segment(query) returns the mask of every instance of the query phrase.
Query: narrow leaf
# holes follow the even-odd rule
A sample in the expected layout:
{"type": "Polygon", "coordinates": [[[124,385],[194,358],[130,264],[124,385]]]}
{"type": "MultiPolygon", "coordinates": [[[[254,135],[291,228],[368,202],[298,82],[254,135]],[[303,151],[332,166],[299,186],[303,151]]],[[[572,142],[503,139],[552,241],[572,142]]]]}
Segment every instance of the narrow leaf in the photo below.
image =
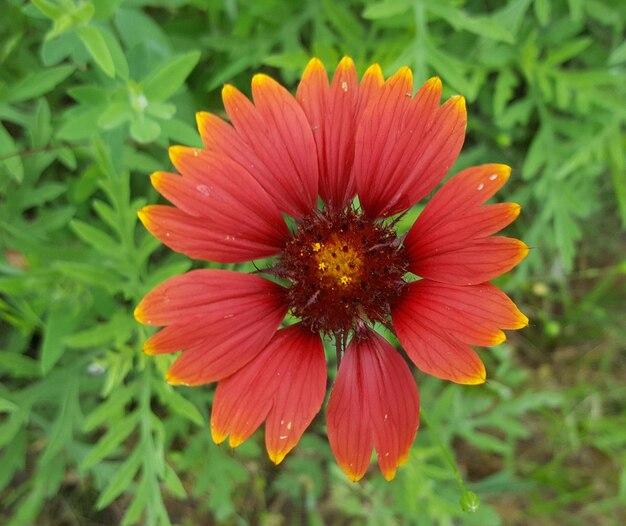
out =
{"type": "Polygon", "coordinates": [[[77,29],[77,34],[94,60],[107,76],[115,78],[115,65],[107,44],[102,34],[99,29],[93,26],[85,26],[77,29]]]}

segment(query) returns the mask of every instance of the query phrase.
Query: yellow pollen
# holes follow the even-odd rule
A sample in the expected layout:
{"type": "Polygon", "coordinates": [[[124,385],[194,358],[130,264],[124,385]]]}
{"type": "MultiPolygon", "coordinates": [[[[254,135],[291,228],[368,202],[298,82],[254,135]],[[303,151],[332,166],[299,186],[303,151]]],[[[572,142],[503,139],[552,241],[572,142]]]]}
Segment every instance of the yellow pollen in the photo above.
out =
{"type": "Polygon", "coordinates": [[[312,248],[317,266],[320,275],[320,279],[329,280],[334,283],[345,287],[353,283],[359,278],[363,265],[362,255],[353,246],[350,242],[343,241],[337,235],[333,235],[326,243],[313,243],[312,248]]]}

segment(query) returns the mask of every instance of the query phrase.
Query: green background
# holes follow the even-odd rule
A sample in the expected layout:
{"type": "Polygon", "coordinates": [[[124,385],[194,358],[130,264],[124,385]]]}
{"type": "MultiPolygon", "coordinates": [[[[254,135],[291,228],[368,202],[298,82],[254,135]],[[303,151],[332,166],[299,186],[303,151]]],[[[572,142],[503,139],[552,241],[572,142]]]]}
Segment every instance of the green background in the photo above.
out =
{"type": "Polygon", "coordinates": [[[0,522],[7,525],[216,524],[616,525],[626,523],[626,373],[624,351],[626,339],[626,172],[625,168],[626,78],[626,3],[613,0],[383,0],[238,0],[37,0],[32,2],[1,0],[0,33],[0,522]],[[470,164],[505,162],[514,172],[500,198],[523,204],[522,217],[506,231],[534,248],[521,266],[498,282],[530,318],[530,326],[499,347],[483,351],[490,380],[481,388],[452,385],[416,372],[425,417],[408,462],[391,484],[384,481],[374,465],[361,483],[351,484],[334,463],[326,438],[323,416],[317,418],[298,446],[278,468],[272,465],[264,452],[262,431],[236,450],[212,444],[207,424],[213,388],[172,388],[162,380],[171,357],[145,358],[140,348],[150,331],[134,322],[131,310],[156,283],[200,264],[165,249],[137,223],[136,210],[159,199],[147,179],[151,171],[168,168],[167,147],[172,144],[199,145],[193,114],[201,109],[221,114],[220,87],[228,81],[248,93],[252,74],[264,71],[293,89],[309,57],[319,56],[330,70],[347,53],[361,71],[378,61],[387,76],[405,64],[412,68],[418,85],[434,74],[443,78],[445,96],[460,93],[467,97],[469,120],[465,149],[452,172],[470,164]]]}

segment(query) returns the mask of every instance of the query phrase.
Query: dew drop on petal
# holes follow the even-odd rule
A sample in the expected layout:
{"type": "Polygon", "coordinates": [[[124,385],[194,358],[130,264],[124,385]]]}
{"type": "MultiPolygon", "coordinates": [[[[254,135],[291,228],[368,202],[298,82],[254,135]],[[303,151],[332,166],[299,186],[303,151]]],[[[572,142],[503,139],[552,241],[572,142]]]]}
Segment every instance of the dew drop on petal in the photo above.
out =
{"type": "Polygon", "coordinates": [[[485,183],[480,183],[482,184],[479,184],[477,188],[479,191],[483,189],[485,185],[483,184],[485,183]]]}
{"type": "Polygon", "coordinates": [[[212,192],[213,188],[209,186],[202,184],[196,186],[196,190],[203,195],[209,197],[212,192]]]}
{"type": "Polygon", "coordinates": [[[493,174],[488,178],[492,181],[496,179],[497,179],[498,175],[498,174],[493,173],[495,174],[493,174]]]}
{"type": "Polygon", "coordinates": [[[343,91],[346,92],[348,91],[348,86],[347,82],[343,81],[341,85],[343,91]]]}

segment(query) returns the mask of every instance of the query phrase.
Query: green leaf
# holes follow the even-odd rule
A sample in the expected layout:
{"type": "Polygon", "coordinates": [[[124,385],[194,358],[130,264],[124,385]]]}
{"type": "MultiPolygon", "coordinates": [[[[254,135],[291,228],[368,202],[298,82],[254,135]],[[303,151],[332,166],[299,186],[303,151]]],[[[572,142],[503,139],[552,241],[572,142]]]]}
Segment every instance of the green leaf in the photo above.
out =
{"type": "Polygon", "coordinates": [[[149,488],[148,484],[153,482],[144,477],[141,481],[136,491],[130,504],[127,508],[121,523],[121,526],[129,526],[138,523],[140,516],[144,509],[148,506],[149,488]]]}
{"type": "Polygon", "coordinates": [[[44,329],[44,334],[40,354],[41,370],[45,376],[61,357],[65,350],[64,337],[71,333],[76,325],[77,321],[68,311],[67,305],[53,305],[48,313],[44,329]]]}
{"type": "Polygon", "coordinates": [[[120,284],[117,275],[103,269],[102,267],[79,262],[67,261],[55,261],[53,267],[66,276],[91,285],[99,286],[112,293],[116,292],[120,289],[120,284]]]}
{"type": "Polygon", "coordinates": [[[0,125],[0,159],[0,171],[6,171],[16,182],[21,183],[24,175],[24,170],[21,158],[19,154],[18,148],[12,137],[1,123],[0,125]]]}
{"type": "Polygon", "coordinates": [[[176,473],[170,465],[166,463],[165,466],[164,479],[164,483],[174,496],[180,499],[183,499],[187,497],[187,493],[180,479],[176,473]]]}
{"type": "Polygon", "coordinates": [[[387,18],[403,14],[408,10],[411,4],[405,0],[384,0],[384,1],[372,4],[366,7],[362,15],[364,19],[380,19],[387,18]]]}
{"type": "Polygon", "coordinates": [[[65,113],[63,124],[57,129],[56,138],[70,141],[83,140],[97,134],[99,130],[94,124],[97,123],[101,110],[99,107],[92,107],[84,108],[80,107],[77,112],[71,110],[65,113]]]}
{"type": "Polygon", "coordinates": [[[109,321],[104,323],[98,324],[85,330],[78,332],[68,336],[64,339],[64,343],[71,348],[83,348],[99,347],[112,342],[122,343],[129,339],[135,326],[134,320],[125,312],[121,311],[115,313],[109,321]]]}
{"type": "Polygon", "coordinates": [[[496,83],[493,102],[494,114],[497,116],[502,115],[508,103],[512,98],[514,89],[518,84],[518,80],[514,73],[509,69],[505,69],[499,73],[496,83]]]}
{"type": "Polygon", "coordinates": [[[74,67],[69,65],[51,67],[38,72],[29,74],[8,89],[6,99],[9,102],[18,102],[35,98],[49,92],[58,87],[61,82],[74,72],[74,67]]]}
{"type": "Polygon", "coordinates": [[[133,110],[127,102],[112,102],[99,117],[98,122],[98,126],[106,130],[114,129],[131,120],[133,116],[133,110]]]}
{"type": "Polygon", "coordinates": [[[608,64],[612,66],[622,63],[626,61],[626,39],[621,44],[614,49],[611,53],[608,60],[608,64]]]}
{"type": "Polygon", "coordinates": [[[534,0],[534,7],[535,13],[539,22],[541,26],[546,26],[550,20],[551,8],[550,0],[534,0]]]}
{"type": "Polygon", "coordinates": [[[616,130],[608,144],[609,158],[614,189],[617,201],[622,224],[626,229],[626,171],[625,152],[623,146],[623,140],[619,130],[616,130]]]}
{"type": "Polygon", "coordinates": [[[76,234],[79,238],[100,253],[108,257],[118,257],[120,248],[118,243],[109,235],[101,230],[85,222],[78,220],[72,220],[70,223],[70,227],[76,234]]]}
{"type": "Polygon", "coordinates": [[[83,424],[83,431],[90,432],[104,424],[109,424],[123,414],[125,406],[132,398],[134,394],[134,390],[126,386],[121,386],[114,390],[110,396],[88,415],[83,424]]]}
{"type": "Polygon", "coordinates": [[[77,29],[77,34],[98,66],[104,71],[107,76],[115,78],[115,65],[107,44],[100,30],[94,26],[85,26],[77,29]]]}
{"type": "Polygon", "coordinates": [[[549,67],[552,67],[563,63],[578,56],[583,51],[589,47],[593,42],[591,38],[579,38],[571,41],[550,51],[547,56],[542,65],[549,67]]]}
{"type": "Polygon", "coordinates": [[[205,419],[194,404],[185,398],[174,389],[169,389],[166,394],[165,392],[164,401],[174,412],[200,426],[205,426],[205,419]]]}
{"type": "Polygon", "coordinates": [[[47,442],[45,450],[39,460],[44,465],[49,464],[71,441],[73,434],[73,422],[79,413],[78,400],[79,393],[77,377],[66,378],[61,401],[57,416],[52,426],[47,435],[47,442]]]}
{"type": "Polygon", "coordinates": [[[2,448],[12,440],[20,430],[27,420],[28,415],[28,411],[16,411],[10,415],[8,421],[3,419],[3,424],[0,428],[0,448],[2,448]]]}
{"type": "Polygon", "coordinates": [[[159,123],[147,117],[141,116],[132,122],[130,129],[130,132],[133,139],[140,143],[145,144],[152,142],[158,138],[161,132],[161,127],[159,123]]]}
{"type": "Polygon", "coordinates": [[[13,378],[33,378],[41,376],[41,372],[40,365],[32,358],[13,352],[0,352],[0,372],[1,372],[13,378]]]}
{"type": "Polygon", "coordinates": [[[71,32],[58,35],[54,38],[46,39],[42,44],[41,53],[42,61],[45,66],[51,66],[59,63],[71,55],[79,44],[79,40],[76,34],[71,32]]]}
{"type": "Polygon", "coordinates": [[[149,102],[156,101],[163,101],[171,97],[184,83],[186,79],[196,65],[200,57],[200,51],[194,51],[186,54],[175,56],[151,72],[142,82],[143,92],[149,102]]]}
{"type": "Polygon", "coordinates": [[[101,493],[96,503],[96,508],[100,510],[107,506],[122,493],[128,490],[141,464],[142,456],[142,447],[136,447],[128,458],[117,469],[107,485],[101,493]]]}
{"type": "Polygon", "coordinates": [[[466,30],[477,35],[498,41],[509,43],[513,43],[515,39],[509,28],[503,25],[495,18],[483,16],[469,16],[462,10],[446,5],[441,2],[427,2],[426,5],[429,11],[446,20],[451,26],[457,30],[466,30]]]}
{"type": "Polygon", "coordinates": [[[29,128],[31,139],[32,148],[40,148],[49,144],[53,130],[51,120],[51,112],[49,104],[45,98],[40,98],[38,102],[36,111],[32,123],[29,128]]]}
{"type": "Polygon", "coordinates": [[[139,411],[135,411],[129,415],[116,421],[111,423],[111,428],[100,439],[83,460],[81,465],[81,469],[86,469],[98,463],[111,453],[133,432],[135,427],[139,421],[141,415],[139,411]]]}
{"type": "Polygon", "coordinates": [[[14,412],[18,407],[15,403],[5,398],[0,398],[0,413],[7,413],[14,412]]]}
{"type": "Polygon", "coordinates": [[[61,6],[47,0],[32,0],[32,3],[46,16],[51,19],[55,19],[65,15],[65,9],[61,6]]]}

